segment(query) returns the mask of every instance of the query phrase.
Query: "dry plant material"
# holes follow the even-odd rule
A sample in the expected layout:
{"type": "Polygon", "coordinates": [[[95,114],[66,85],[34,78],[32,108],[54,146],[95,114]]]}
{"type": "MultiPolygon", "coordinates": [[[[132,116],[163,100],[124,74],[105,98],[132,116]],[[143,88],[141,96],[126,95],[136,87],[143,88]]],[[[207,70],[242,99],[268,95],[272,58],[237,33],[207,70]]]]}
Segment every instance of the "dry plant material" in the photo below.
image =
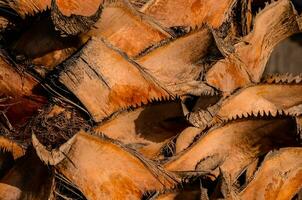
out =
{"type": "Polygon", "coordinates": [[[110,138],[120,141],[124,144],[134,149],[135,149],[147,158],[154,159],[160,154],[163,147],[167,143],[184,129],[187,127],[187,123],[183,117],[181,107],[179,102],[163,102],[165,103],[145,106],[134,110],[119,114],[118,116],[104,123],[95,127],[94,131],[99,134],[103,133],[110,138]]]}
{"type": "Polygon", "coordinates": [[[123,1],[104,5],[100,19],[96,23],[92,29],[86,34],[82,37],[92,36],[105,39],[111,44],[115,47],[119,49],[123,52],[130,57],[135,57],[137,56],[146,49],[151,47],[167,39],[171,38],[170,33],[148,18],[135,10],[132,6],[123,1]]]}
{"type": "Polygon", "coordinates": [[[53,150],[53,152],[49,152],[41,145],[37,139],[33,135],[33,143],[38,155],[44,162],[56,166],[56,169],[79,187],[86,197],[90,199],[140,199],[144,193],[150,190],[162,190],[174,187],[177,182],[173,176],[159,168],[155,165],[140,155],[116,143],[112,140],[101,137],[90,135],[84,132],[80,132],[57,150],[53,150]]]}
{"type": "Polygon", "coordinates": [[[25,154],[25,150],[22,145],[13,140],[3,136],[0,136],[0,146],[1,152],[7,152],[11,153],[14,159],[16,159],[23,156],[25,154]]]}
{"type": "Polygon", "coordinates": [[[62,13],[62,15],[69,17],[72,15],[86,16],[87,17],[94,15],[101,6],[102,2],[101,0],[90,0],[85,2],[77,0],[65,0],[67,1],[59,0],[55,0],[54,4],[56,5],[58,10],[62,13]]]}
{"type": "Polygon", "coordinates": [[[130,1],[133,5],[135,7],[138,9],[145,5],[149,0],[130,0],[130,1]]]}
{"type": "Polygon", "coordinates": [[[163,194],[160,194],[155,197],[153,197],[153,199],[160,200],[175,200],[180,199],[193,200],[200,199],[204,200],[208,200],[205,192],[205,196],[200,190],[204,189],[202,188],[197,188],[193,187],[195,188],[179,190],[177,191],[167,192],[163,194]]]}
{"type": "Polygon", "coordinates": [[[221,0],[215,1],[195,0],[0,0],[0,199],[6,200],[105,199],[237,199],[297,199],[301,188],[302,98],[302,75],[280,74],[262,77],[267,62],[275,46],[282,40],[302,31],[301,4],[290,0],[267,1],[253,0],[221,0]]]}
{"type": "Polygon", "coordinates": [[[34,153],[28,153],[27,155],[16,161],[10,170],[1,178],[0,183],[0,199],[7,200],[17,200],[22,199],[35,200],[46,199],[50,198],[52,194],[53,180],[53,175],[34,153]]]}
{"type": "Polygon", "coordinates": [[[76,35],[88,31],[91,26],[99,19],[102,8],[103,0],[90,0],[86,1],[76,0],[53,0],[51,8],[51,14],[53,22],[57,29],[59,29],[63,34],[72,35],[76,35]]]}
{"type": "Polygon", "coordinates": [[[64,38],[60,36],[58,32],[56,32],[49,18],[44,18],[29,26],[26,30],[22,32],[20,36],[11,46],[12,51],[14,51],[19,59],[20,62],[26,62],[27,59],[31,64],[33,64],[35,69],[40,75],[45,76],[47,72],[51,71],[59,64],[65,60],[70,56],[80,47],[82,43],[79,38],[74,37],[70,38],[64,38]]]}
{"type": "Polygon", "coordinates": [[[188,93],[193,93],[195,92],[200,95],[207,91],[212,92],[212,88],[205,85],[199,80],[199,77],[202,72],[203,68],[202,64],[199,63],[205,56],[211,44],[212,37],[209,34],[209,30],[201,28],[202,29],[193,30],[181,37],[171,41],[157,47],[152,48],[135,60],[143,69],[162,84],[173,94],[179,96],[188,93]],[[205,42],[197,42],[203,40],[205,42]]]}
{"type": "Polygon", "coordinates": [[[260,119],[254,120],[245,120],[235,121],[221,127],[213,129],[201,136],[199,140],[193,143],[185,150],[169,160],[164,166],[168,171],[201,171],[210,172],[217,176],[219,173],[219,168],[230,175],[231,182],[235,181],[244,169],[259,156],[273,149],[285,146],[298,145],[295,139],[296,131],[294,121],[290,119],[272,119],[270,120],[260,119]],[[288,128],[292,126],[292,130],[288,128]]]}
{"type": "Polygon", "coordinates": [[[255,174],[255,176],[253,179],[239,194],[240,199],[263,199],[267,200],[280,199],[292,199],[301,190],[302,182],[302,148],[285,148],[278,151],[272,152],[267,155],[261,166],[255,174]]]}
{"type": "Polygon", "coordinates": [[[177,40],[169,42],[156,48],[151,50],[135,60],[130,59],[121,52],[113,47],[104,40],[96,38],[92,38],[83,48],[80,53],[69,60],[65,65],[65,69],[60,75],[60,82],[63,84],[77,96],[88,110],[93,117],[95,121],[99,122],[105,118],[109,117],[114,113],[131,106],[146,104],[150,101],[168,99],[188,93],[198,94],[209,93],[215,93],[212,88],[202,83],[199,79],[199,75],[202,70],[202,66],[197,62],[206,55],[206,50],[210,44],[208,40],[208,30],[200,29],[195,31],[191,32],[177,40]],[[206,43],[197,43],[203,37],[207,38],[206,43]],[[83,87],[91,89],[83,91],[83,87]],[[109,102],[105,104],[101,104],[101,102],[109,102]],[[102,91],[99,95],[97,91],[102,91]],[[94,98],[91,94],[95,94],[94,98]]]}
{"type": "Polygon", "coordinates": [[[5,4],[0,6],[4,6],[9,7],[12,9],[19,15],[23,18],[24,18],[27,16],[32,16],[38,13],[40,13],[50,8],[51,4],[51,0],[9,0],[2,0],[2,2],[0,3],[5,4]]]}
{"type": "Polygon", "coordinates": [[[301,115],[301,110],[302,96],[300,95],[302,91],[301,80],[301,76],[294,77],[290,75],[275,75],[268,78],[260,84],[250,86],[239,90],[229,97],[206,109],[201,108],[189,114],[188,118],[191,123],[198,127],[202,128],[209,127],[215,124],[239,118],[271,116],[283,115],[288,116],[296,116],[301,115]]]}
{"type": "Polygon", "coordinates": [[[257,14],[254,20],[253,30],[249,34],[242,38],[240,42],[234,45],[234,52],[228,54],[226,58],[217,62],[208,72],[206,76],[206,81],[214,87],[226,93],[229,93],[252,82],[259,82],[266,64],[273,49],[280,41],[290,36],[291,35],[300,31],[297,20],[298,16],[292,4],[289,0],[281,0],[279,1],[273,2],[264,8],[261,12],[257,14]]]}
{"type": "Polygon", "coordinates": [[[24,140],[28,137],[29,143],[31,138],[32,133],[34,132],[40,142],[44,144],[49,149],[56,148],[60,146],[66,142],[80,130],[91,130],[91,123],[89,123],[83,118],[83,114],[79,112],[79,111],[68,105],[62,103],[59,105],[49,105],[41,109],[38,114],[31,119],[25,129],[22,133],[24,140]]]}
{"type": "Polygon", "coordinates": [[[66,63],[66,68],[60,75],[60,82],[63,84],[78,97],[91,114],[94,120],[98,122],[110,116],[114,113],[132,106],[146,104],[150,101],[155,100],[160,100],[170,98],[170,94],[163,88],[148,74],[143,71],[140,66],[132,62],[117,50],[110,48],[106,42],[100,39],[94,38],[89,41],[86,46],[82,49],[81,54],[74,57],[66,63]]]}
{"type": "Polygon", "coordinates": [[[213,2],[204,0],[189,0],[185,1],[181,0],[170,1],[164,0],[151,0],[139,10],[154,18],[166,27],[180,27],[184,26],[191,27],[199,26],[203,23],[207,23],[215,28],[220,27],[224,21],[231,13],[231,9],[236,1],[232,0],[222,0],[213,2]]]}
{"type": "Polygon", "coordinates": [[[44,96],[41,95],[41,89],[38,88],[38,82],[32,77],[26,73],[24,73],[15,69],[6,57],[2,53],[0,56],[0,100],[0,107],[2,118],[2,122],[9,130],[16,129],[20,128],[21,125],[27,122],[29,118],[35,114],[39,108],[46,104],[47,100],[44,96]]]}
{"type": "Polygon", "coordinates": [[[194,127],[189,127],[184,130],[179,135],[176,139],[175,146],[175,153],[177,154],[179,153],[188,147],[189,147],[192,142],[193,140],[194,142],[195,137],[201,134],[202,130],[198,128],[194,127]]]}

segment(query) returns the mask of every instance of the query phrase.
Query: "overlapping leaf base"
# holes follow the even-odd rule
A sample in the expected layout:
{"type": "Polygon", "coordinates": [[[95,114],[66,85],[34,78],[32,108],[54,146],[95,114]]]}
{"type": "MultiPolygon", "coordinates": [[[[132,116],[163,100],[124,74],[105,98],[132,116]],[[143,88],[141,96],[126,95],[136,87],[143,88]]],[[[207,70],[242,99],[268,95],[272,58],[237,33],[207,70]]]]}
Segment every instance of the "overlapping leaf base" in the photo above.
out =
{"type": "Polygon", "coordinates": [[[84,199],[94,200],[145,199],[170,200],[176,199],[279,200],[302,199],[302,74],[275,74],[264,76],[265,67],[275,46],[283,40],[302,31],[302,4],[295,0],[260,1],[256,0],[91,0],[0,0],[0,200],[29,200],[84,199]]]}

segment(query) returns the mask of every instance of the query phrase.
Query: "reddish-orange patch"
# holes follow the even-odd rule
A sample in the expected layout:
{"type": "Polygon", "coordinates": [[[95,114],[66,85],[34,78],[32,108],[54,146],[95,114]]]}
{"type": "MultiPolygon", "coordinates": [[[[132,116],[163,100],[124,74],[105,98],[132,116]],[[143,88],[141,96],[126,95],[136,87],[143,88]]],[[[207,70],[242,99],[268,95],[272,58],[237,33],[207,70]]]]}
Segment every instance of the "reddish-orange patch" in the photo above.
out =
{"type": "Polygon", "coordinates": [[[103,2],[103,0],[60,0],[56,0],[56,4],[61,13],[66,16],[76,15],[85,16],[89,17],[95,14],[103,2]]]}
{"type": "Polygon", "coordinates": [[[118,85],[113,87],[109,95],[108,99],[110,103],[115,109],[119,109],[122,107],[126,107],[144,104],[146,104],[153,99],[158,99],[164,97],[162,96],[167,96],[162,90],[155,86],[150,84],[148,87],[140,88],[139,86],[129,85],[118,85]]]}
{"type": "Polygon", "coordinates": [[[21,74],[17,71],[12,68],[4,59],[0,57],[0,72],[2,75],[2,79],[0,83],[0,98],[4,99],[0,105],[0,109],[6,116],[11,124],[17,128],[19,126],[23,124],[41,107],[46,104],[47,100],[42,94],[41,88],[37,90],[38,84],[32,77],[27,74],[21,74]]]}

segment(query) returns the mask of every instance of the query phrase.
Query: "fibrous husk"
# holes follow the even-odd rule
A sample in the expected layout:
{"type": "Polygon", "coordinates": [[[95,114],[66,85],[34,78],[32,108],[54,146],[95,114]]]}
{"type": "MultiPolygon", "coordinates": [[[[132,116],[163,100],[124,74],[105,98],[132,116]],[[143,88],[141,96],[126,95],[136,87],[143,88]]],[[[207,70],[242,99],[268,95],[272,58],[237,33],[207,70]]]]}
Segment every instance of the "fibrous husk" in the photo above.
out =
{"type": "Polygon", "coordinates": [[[141,8],[140,11],[154,18],[161,23],[164,27],[194,27],[199,26],[204,23],[206,23],[216,28],[222,25],[223,22],[228,18],[231,13],[231,9],[235,3],[235,0],[219,1],[215,1],[215,2],[203,0],[193,1],[195,0],[185,0],[187,1],[179,0],[170,1],[164,0],[151,0],[141,8]]]}
{"type": "Polygon", "coordinates": [[[130,0],[130,1],[134,6],[135,7],[138,9],[139,9],[146,4],[149,0],[130,0]]]}
{"type": "Polygon", "coordinates": [[[91,124],[85,120],[85,117],[83,113],[71,106],[65,103],[58,104],[51,104],[46,106],[39,110],[39,113],[33,117],[28,123],[24,129],[22,133],[24,142],[28,140],[27,145],[31,140],[31,136],[33,131],[41,143],[45,145],[49,149],[56,148],[60,146],[66,142],[79,131],[82,130],[88,131],[91,130],[91,124]]]}
{"type": "Polygon", "coordinates": [[[87,34],[83,35],[83,37],[92,37],[103,38],[107,40],[110,44],[119,49],[123,52],[128,56],[133,58],[137,56],[146,49],[151,47],[155,45],[172,37],[168,30],[166,30],[150,19],[141,13],[137,12],[127,1],[120,1],[120,2],[108,4],[105,5],[100,18],[87,34]]]}
{"type": "Polygon", "coordinates": [[[166,90],[138,65],[127,58],[120,52],[112,48],[104,41],[93,37],[85,46],[80,53],[65,63],[65,69],[60,75],[60,82],[76,95],[89,112],[95,121],[99,122],[117,112],[132,106],[147,104],[149,101],[156,100],[168,99],[172,97],[166,90]]]}
{"type": "Polygon", "coordinates": [[[55,191],[64,199],[74,199],[59,192],[75,193],[82,192],[86,199],[165,199],[291,199],[296,195],[301,187],[300,151],[302,123],[301,117],[302,105],[301,76],[283,75],[272,76],[260,82],[266,63],[274,47],[282,40],[302,30],[300,10],[296,10],[290,0],[280,0],[269,3],[259,0],[236,1],[174,0],[36,0],[0,0],[0,15],[7,13],[0,20],[0,40],[6,42],[1,47],[7,48],[10,57],[0,52],[0,199],[53,199],[54,181],[59,178],[76,190],[65,188],[55,191]],[[268,5],[254,17],[254,7],[268,5]],[[291,147],[270,154],[262,161],[267,152],[285,147],[291,147]],[[49,104],[42,87],[46,88],[50,95],[49,104]],[[196,127],[188,127],[185,117],[196,127]],[[28,71],[34,74],[39,73],[39,82],[28,71]],[[31,151],[30,140],[36,152],[31,151]],[[182,102],[173,101],[179,96],[182,102]],[[8,26],[11,20],[14,27],[8,26]],[[57,176],[53,176],[54,169],[57,176]]]}
{"type": "MultiPolygon", "coordinates": [[[[141,65],[143,69],[161,83],[170,91],[174,94],[180,96],[197,90],[204,91],[213,91],[213,89],[202,83],[199,78],[204,66],[200,62],[205,56],[212,42],[212,38],[208,29],[204,28],[200,28],[195,30],[190,31],[183,36],[154,48],[149,50],[134,60],[141,65]]],[[[199,96],[198,92],[196,92],[199,96]]]]}
{"type": "Polygon", "coordinates": [[[74,137],[64,144],[58,149],[49,152],[39,142],[33,134],[33,143],[38,155],[44,162],[55,166],[57,170],[75,184],[83,193],[89,199],[140,199],[145,192],[154,190],[159,191],[174,187],[177,182],[174,176],[166,172],[152,162],[145,159],[139,154],[132,150],[126,148],[110,139],[101,136],[94,136],[84,132],[79,132],[74,137]]]}
{"type": "Polygon", "coordinates": [[[300,75],[295,77],[288,75],[275,75],[267,78],[263,83],[251,86],[241,89],[229,97],[220,101],[217,104],[205,109],[198,109],[188,115],[189,121],[196,126],[201,128],[210,127],[215,124],[239,118],[256,117],[284,115],[285,116],[296,116],[301,115],[301,110],[299,106],[302,102],[302,94],[301,96],[302,88],[300,75]]]}
{"type": "Polygon", "coordinates": [[[15,11],[20,16],[23,18],[24,18],[27,16],[32,16],[42,12],[50,8],[51,2],[51,0],[4,0],[3,2],[5,3],[7,7],[9,7],[15,11]]]}
{"type": "Polygon", "coordinates": [[[0,101],[1,121],[4,126],[9,130],[17,129],[21,127],[21,125],[27,122],[29,118],[35,114],[37,110],[47,103],[47,99],[43,96],[41,88],[39,89],[37,80],[28,74],[20,71],[13,67],[6,56],[5,56],[1,52],[0,59],[0,101]]]}
{"type": "Polygon", "coordinates": [[[248,200],[253,199],[275,200],[276,199],[281,200],[292,199],[301,190],[302,182],[302,148],[284,148],[274,152],[269,153],[266,157],[261,166],[256,173],[253,179],[239,194],[240,199],[244,199],[248,200]]]}
{"type": "Polygon", "coordinates": [[[53,22],[57,29],[61,31],[63,34],[70,35],[77,35],[81,33],[87,32],[91,27],[99,18],[101,14],[102,10],[102,6],[104,2],[103,0],[88,0],[84,1],[80,0],[52,0],[51,10],[51,14],[53,22]]]}
{"type": "Polygon", "coordinates": [[[157,200],[175,200],[179,199],[194,200],[198,199],[205,200],[209,200],[208,198],[207,191],[206,189],[201,187],[197,187],[193,185],[188,185],[190,186],[183,186],[186,188],[177,189],[172,191],[168,191],[162,194],[158,193],[157,195],[152,196],[152,199],[157,200]]]}
{"type": "Polygon", "coordinates": [[[259,82],[273,48],[282,40],[300,31],[297,20],[297,14],[293,6],[289,0],[281,0],[279,1],[273,2],[267,6],[259,13],[256,16],[253,29],[249,34],[240,39],[240,42],[234,45],[234,52],[228,54],[226,58],[217,62],[208,72],[206,76],[206,81],[212,86],[226,93],[230,93],[236,89],[247,85],[252,82],[259,82]]]}
{"type": "Polygon", "coordinates": [[[191,32],[179,39],[160,46],[134,60],[130,59],[117,49],[109,44],[104,40],[96,38],[92,38],[83,48],[80,52],[64,65],[65,69],[60,75],[60,82],[64,85],[77,96],[97,122],[98,122],[121,110],[129,107],[147,103],[147,101],[168,99],[188,93],[200,94],[207,93],[216,93],[212,88],[202,83],[199,79],[203,67],[197,62],[206,55],[206,50],[210,44],[208,40],[208,30],[204,29],[199,29],[191,32]],[[203,38],[207,38],[205,43],[197,42],[203,38]],[[108,104],[102,104],[99,102],[108,102],[108,104]],[[91,89],[82,90],[83,87],[91,89]],[[107,108],[102,107],[107,106],[107,108]]]}
{"type": "Polygon", "coordinates": [[[286,119],[266,119],[244,120],[235,121],[218,128],[214,128],[203,135],[195,142],[191,144],[188,148],[171,158],[168,162],[164,164],[165,169],[172,171],[207,171],[217,175],[219,168],[230,175],[232,182],[240,175],[243,170],[259,156],[273,149],[284,146],[299,145],[296,141],[296,130],[295,122],[288,118],[286,119]]]}
{"type": "Polygon", "coordinates": [[[24,155],[26,151],[24,147],[20,144],[12,139],[10,139],[4,136],[0,136],[0,151],[3,152],[7,152],[11,153],[14,159],[16,159],[23,156],[24,155]]]}
{"type": "Polygon", "coordinates": [[[295,107],[299,107],[302,102],[302,95],[300,95],[302,91],[301,85],[264,85],[266,84],[248,88],[240,93],[242,94],[235,95],[222,105],[221,109],[217,112],[217,118],[222,119],[226,121],[232,119],[241,118],[245,116],[271,116],[275,117],[279,114],[284,115],[291,115],[293,116],[302,114],[299,111],[296,113],[293,111],[295,107]],[[246,101],[247,98],[250,101],[246,101]]]}
{"type": "Polygon", "coordinates": [[[191,145],[194,140],[194,138],[200,134],[201,134],[202,130],[198,128],[194,127],[188,127],[179,134],[180,135],[176,138],[175,147],[175,154],[177,154],[179,153],[191,145]]]}
{"type": "Polygon", "coordinates": [[[135,149],[147,158],[154,159],[160,154],[163,146],[178,134],[185,128],[187,127],[187,123],[183,117],[180,102],[163,102],[159,104],[149,105],[122,113],[110,120],[100,124],[94,128],[95,132],[100,134],[102,133],[111,138],[117,140],[130,147],[135,149]]]}

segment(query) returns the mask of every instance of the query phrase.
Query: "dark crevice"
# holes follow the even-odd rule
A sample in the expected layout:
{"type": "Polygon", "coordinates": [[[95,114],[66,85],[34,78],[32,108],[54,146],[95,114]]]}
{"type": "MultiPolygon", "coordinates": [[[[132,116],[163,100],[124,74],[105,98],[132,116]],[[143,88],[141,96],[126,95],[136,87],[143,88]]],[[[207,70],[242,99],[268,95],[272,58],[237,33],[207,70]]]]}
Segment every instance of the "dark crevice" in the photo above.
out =
{"type": "Polygon", "coordinates": [[[64,176],[61,174],[56,174],[55,179],[55,187],[54,196],[56,200],[64,200],[68,199],[77,200],[86,200],[86,198],[84,194],[70,181],[64,176]]]}
{"type": "Polygon", "coordinates": [[[247,178],[246,180],[247,176],[247,173],[246,175],[247,171],[246,169],[238,178],[236,184],[237,187],[240,188],[244,186],[247,182],[247,178]]]}
{"type": "Polygon", "coordinates": [[[298,14],[301,14],[302,12],[302,1],[300,0],[291,0],[291,1],[293,4],[295,8],[298,12],[298,14]]]}
{"type": "Polygon", "coordinates": [[[261,10],[265,8],[266,4],[268,4],[272,2],[269,0],[263,0],[265,1],[261,0],[253,0],[252,3],[252,13],[254,17],[257,13],[258,15],[259,10],[261,10]]]}
{"type": "Polygon", "coordinates": [[[12,168],[15,162],[12,154],[13,153],[7,152],[0,150],[0,181],[6,173],[12,168]]]}

